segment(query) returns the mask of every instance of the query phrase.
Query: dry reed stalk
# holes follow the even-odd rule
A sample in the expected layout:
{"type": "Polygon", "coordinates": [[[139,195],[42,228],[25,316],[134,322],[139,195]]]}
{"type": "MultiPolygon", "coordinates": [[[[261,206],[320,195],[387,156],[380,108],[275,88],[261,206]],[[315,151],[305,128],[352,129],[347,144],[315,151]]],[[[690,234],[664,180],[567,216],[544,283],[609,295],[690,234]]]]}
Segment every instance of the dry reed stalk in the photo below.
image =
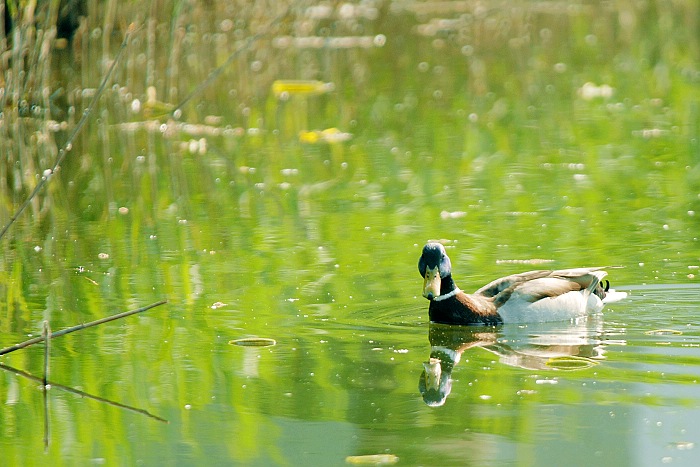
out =
{"type": "Polygon", "coordinates": [[[42,336],[44,344],[44,365],[43,378],[42,382],[45,389],[48,383],[49,371],[50,345],[51,336],[52,336],[48,320],[43,321],[43,327],[42,336]]]}
{"type": "MultiPolygon", "coordinates": [[[[146,311],[158,306],[165,304],[168,301],[163,300],[146,306],[136,309],[103,318],[90,322],[76,325],[72,327],[57,331],[48,335],[49,339],[52,339],[74,332],[133,315],[134,314],[146,311]]],[[[0,350],[0,355],[2,355],[16,351],[46,340],[46,339],[43,335],[0,350]]]]}

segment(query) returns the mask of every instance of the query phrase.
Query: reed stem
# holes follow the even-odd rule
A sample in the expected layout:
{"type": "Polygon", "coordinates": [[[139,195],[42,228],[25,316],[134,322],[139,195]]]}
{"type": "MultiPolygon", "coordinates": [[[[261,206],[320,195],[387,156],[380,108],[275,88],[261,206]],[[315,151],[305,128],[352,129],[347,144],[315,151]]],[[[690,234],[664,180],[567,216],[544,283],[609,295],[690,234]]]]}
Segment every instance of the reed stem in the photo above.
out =
{"type": "MultiPolygon", "coordinates": [[[[91,322],[79,324],[47,335],[50,340],[73,332],[95,326],[143,312],[166,303],[167,303],[166,299],[143,307],[96,320],[91,322]]],[[[12,346],[0,350],[0,355],[2,355],[16,351],[46,340],[46,338],[43,334],[42,336],[34,338],[12,346]]]]}
{"type": "Polygon", "coordinates": [[[51,333],[49,323],[46,319],[43,323],[43,329],[42,336],[44,343],[44,364],[43,381],[42,381],[45,391],[48,383],[49,368],[50,346],[51,333]]]}

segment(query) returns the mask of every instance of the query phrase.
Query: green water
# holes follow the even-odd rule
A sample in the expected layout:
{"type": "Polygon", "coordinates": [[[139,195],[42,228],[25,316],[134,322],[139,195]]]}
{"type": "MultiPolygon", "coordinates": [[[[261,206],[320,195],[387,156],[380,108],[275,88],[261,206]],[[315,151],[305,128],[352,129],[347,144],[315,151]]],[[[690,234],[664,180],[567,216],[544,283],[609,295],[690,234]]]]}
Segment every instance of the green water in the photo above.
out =
{"type": "MultiPolygon", "coordinates": [[[[165,299],[169,302],[146,313],[52,340],[49,379],[54,383],[45,399],[38,382],[12,369],[43,376],[43,348],[36,346],[0,357],[0,442],[3,463],[10,465],[345,465],[347,456],[394,455],[398,465],[695,465],[700,457],[700,242],[700,12],[695,1],[668,4],[612,2],[516,2],[508,6],[453,2],[366,2],[318,8],[300,2],[279,22],[253,5],[168,3],[135,32],[108,87],[59,171],[2,240],[0,262],[0,347],[38,336],[44,319],[56,330],[165,299]],[[469,292],[499,276],[530,269],[620,265],[608,278],[630,297],[583,323],[453,329],[429,325],[417,263],[424,242],[440,238],[447,244],[457,285],[469,292]],[[449,348],[459,359],[451,370],[451,386],[441,406],[426,405],[418,385],[432,346],[449,348]],[[271,83],[278,79],[317,80],[334,85],[326,94],[274,96],[271,83]],[[241,46],[243,50],[212,84],[183,107],[179,120],[154,117],[178,103],[241,46]],[[242,347],[228,343],[245,336],[275,339],[274,347],[242,347]],[[347,141],[327,143],[320,132],[332,128],[352,135],[347,141]],[[292,38],[325,37],[322,48],[309,48],[292,38]],[[156,101],[148,102],[148,86],[156,90],[156,101]]],[[[105,34],[103,12],[92,12],[80,48],[55,53],[53,87],[65,92],[52,108],[37,97],[39,118],[23,116],[18,95],[11,95],[11,70],[5,69],[0,146],[4,154],[1,216],[3,226],[52,162],[67,132],[49,130],[50,119],[73,126],[104,74],[103,47],[114,55],[128,21],[143,21],[143,6],[134,1],[118,10],[113,35],[105,34]]]]}

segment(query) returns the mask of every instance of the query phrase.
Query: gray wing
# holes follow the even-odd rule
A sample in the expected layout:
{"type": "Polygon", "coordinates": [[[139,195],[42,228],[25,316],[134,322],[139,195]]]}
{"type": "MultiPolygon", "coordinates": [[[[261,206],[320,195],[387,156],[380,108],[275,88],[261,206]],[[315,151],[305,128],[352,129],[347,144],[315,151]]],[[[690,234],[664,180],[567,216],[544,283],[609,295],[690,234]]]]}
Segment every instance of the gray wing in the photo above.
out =
{"type": "Polygon", "coordinates": [[[510,275],[502,278],[497,279],[487,284],[476,291],[474,295],[481,295],[485,297],[494,297],[504,290],[532,280],[549,276],[554,271],[548,270],[539,270],[537,271],[531,271],[523,273],[510,275]]]}
{"type": "Polygon", "coordinates": [[[591,293],[595,292],[600,282],[607,274],[604,267],[596,267],[592,268],[580,268],[551,271],[547,270],[533,271],[508,276],[496,280],[477,290],[476,294],[486,297],[494,297],[495,303],[503,303],[517,290],[518,295],[532,302],[548,297],[555,297],[570,291],[576,291],[586,289],[591,293]]]}

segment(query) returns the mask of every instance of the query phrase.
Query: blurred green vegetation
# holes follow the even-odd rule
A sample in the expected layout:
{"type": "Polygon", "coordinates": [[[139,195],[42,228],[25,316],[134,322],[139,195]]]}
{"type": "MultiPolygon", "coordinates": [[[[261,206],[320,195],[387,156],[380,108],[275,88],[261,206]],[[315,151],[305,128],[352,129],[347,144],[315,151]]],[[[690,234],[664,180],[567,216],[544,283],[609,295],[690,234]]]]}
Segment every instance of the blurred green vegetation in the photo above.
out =
{"type": "MultiPolygon", "coordinates": [[[[450,240],[456,280],[467,291],[497,276],[528,268],[528,260],[553,260],[553,267],[620,264],[610,279],[617,285],[697,283],[700,260],[700,7],[697,2],[413,2],[211,2],[90,0],[70,39],[57,39],[58,2],[18,2],[14,27],[0,35],[0,219],[4,226],[54,159],[100,82],[132,22],[137,27],[106,93],[57,174],[0,242],[0,345],[10,345],[38,332],[44,318],[54,330],[167,298],[170,303],[145,315],[54,341],[52,379],[145,409],[171,420],[168,426],[56,391],[51,391],[52,463],[76,464],[98,459],[167,464],[208,459],[237,464],[343,463],[344,455],[391,451],[415,464],[457,459],[467,448],[486,459],[489,453],[476,436],[455,440],[455,430],[487,433],[529,443],[543,405],[570,402],[592,407],[605,402],[632,403],[614,385],[620,374],[604,364],[595,369],[606,391],[580,392],[565,384],[530,397],[513,397],[516,390],[535,387],[526,370],[495,366],[489,353],[474,351],[461,377],[463,385],[478,378],[480,392],[452,396],[460,411],[434,413],[418,405],[417,372],[428,354],[426,305],[420,298],[416,263],[422,243],[431,238],[450,240]],[[271,88],[275,80],[312,80],[333,85],[320,95],[276,95],[271,88]],[[261,350],[228,347],[229,339],[247,336],[275,337],[279,345],[261,350]],[[167,114],[231,57],[232,64],[174,115],[167,114]],[[309,140],[305,134],[352,136],[348,141],[309,140]],[[338,433],[333,449],[323,442],[329,426],[338,433]]],[[[6,373],[0,379],[3,458],[24,466],[40,462],[43,405],[35,384],[6,373]]],[[[41,352],[33,349],[3,357],[3,363],[41,374],[41,352]]],[[[644,367],[626,372],[627,380],[661,384],[665,378],[644,375],[644,367]]],[[[595,370],[566,375],[576,385],[595,370]]],[[[663,397],[643,403],[689,404],[663,397]]],[[[687,384],[695,377],[682,374],[676,383],[687,384]]]]}

